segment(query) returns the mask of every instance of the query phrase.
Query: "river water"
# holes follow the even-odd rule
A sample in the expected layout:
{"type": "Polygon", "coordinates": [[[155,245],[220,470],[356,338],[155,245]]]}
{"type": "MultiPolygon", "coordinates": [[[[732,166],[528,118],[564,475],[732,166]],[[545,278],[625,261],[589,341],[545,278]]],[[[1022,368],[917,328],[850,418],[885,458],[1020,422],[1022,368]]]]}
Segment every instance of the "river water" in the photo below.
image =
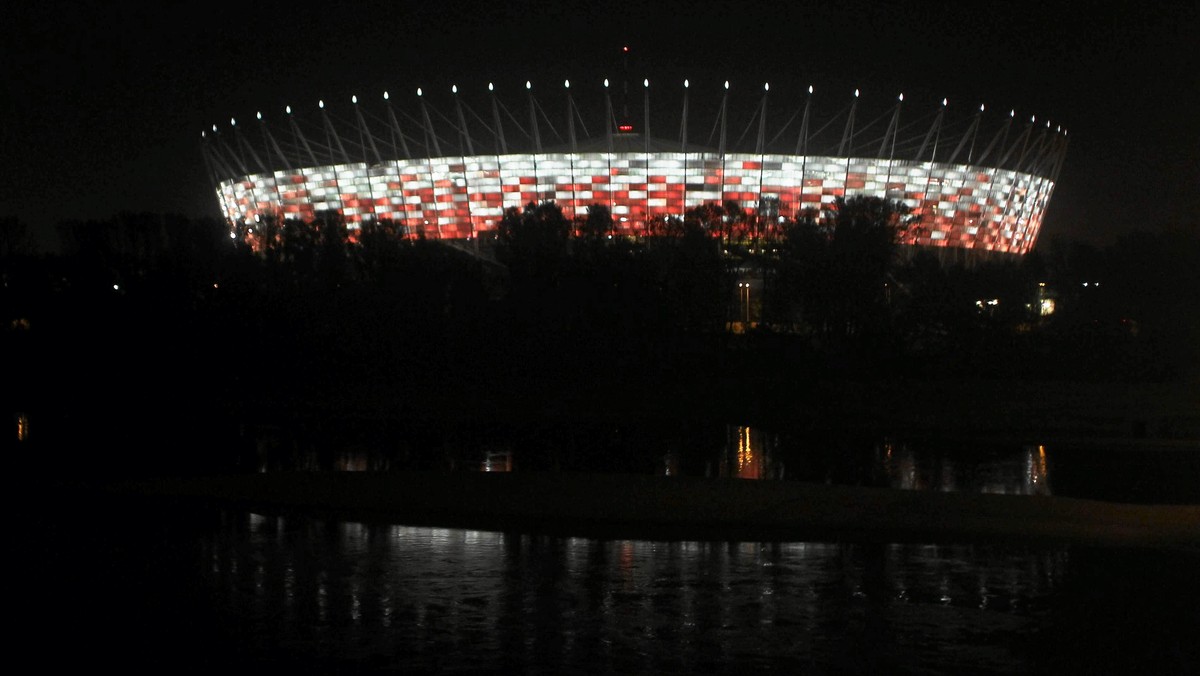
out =
{"type": "MultiPolygon", "coordinates": [[[[1200,558],[1193,552],[984,545],[867,545],[830,542],[662,542],[552,538],[518,534],[356,523],[190,507],[151,509],[137,502],[95,500],[84,509],[66,502],[34,510],[16,531],[9,550],[17,623],[12,645],[48,666],[204,673],[255,667],[297,673],[721,673],[763,671],[814,674],[1200,673],[1200,558]]],[[[695,456],[666,450],[645,464],[647,471],[888,485],[908,489],[1054,494],[1059,469],[1053,447],[1023,445],[966,451],[883,441],[863,449],[852,461],[808,457],[779,438],[756,429],[729,427],[714,454],[695,456]]],[[[521,470],[521,450],[503,446],[453,454],[463,470],[521,470]]],[[[372,453],[348,451],[326,458],[327,471],[379,468],[390,460],[372,453]]],[[[295,471],[276,467],[263,455],[258,471],[295,471]]],[[[1071,490],[1086,491],[1089,482],[1074,478],[1071,490]]],[[[1104,491],[1115,482],[1092,481],[1104,491]]]]}

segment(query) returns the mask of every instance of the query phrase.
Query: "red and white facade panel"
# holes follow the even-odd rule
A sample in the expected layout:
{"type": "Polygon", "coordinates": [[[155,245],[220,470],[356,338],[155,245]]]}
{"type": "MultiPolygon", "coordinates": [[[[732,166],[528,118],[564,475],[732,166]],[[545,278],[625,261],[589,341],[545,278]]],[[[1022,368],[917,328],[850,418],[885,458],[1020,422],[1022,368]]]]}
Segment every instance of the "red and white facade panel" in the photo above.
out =
{"type": "Polygon", "coordinates": [[[365,220],[391,219],[409,232],[436,238],[464,238],[495,228],[506,209],[553,199],[568,217],[585,215],[592,204],[609,206],[620,231],[637,235],[655,217],[680,216],[685,210],[710,202],[733,201],[752,213],[764,199],[778,200],[780,216],[794,217],[808,209],[827,209],[840,196],[868,195],[903,201],[918,216],[919,226],[906,243],[979,249],[1024,254],[1033,247],[1054,183],[1037,175],[982,166],[898,160],[785,155],[630,152],[621,153],[531,154],[489,155],[400,160],[371,165],[363,163],[323,166],[251,175],[221,182],[216,194],[230,223],[268,213],[280,213],[285,218],[313,219],[322,211],[340,212],[352,230],[365,220]]]}

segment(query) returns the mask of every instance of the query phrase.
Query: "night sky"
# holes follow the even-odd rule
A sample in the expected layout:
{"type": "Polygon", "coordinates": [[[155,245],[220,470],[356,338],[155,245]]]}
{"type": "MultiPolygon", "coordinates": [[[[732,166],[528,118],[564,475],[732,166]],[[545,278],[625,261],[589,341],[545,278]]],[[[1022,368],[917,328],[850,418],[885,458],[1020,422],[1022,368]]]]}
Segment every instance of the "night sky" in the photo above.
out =
{"type": "Polygon", "coordinates": [[[55,221],[110,217],[124,210],[218,217],[218,205],[200,153],[200,131],[235,117],[250,121],[258,109],[277,116],[286,105],[315,107],[317,99],[348,103],[350,96],[413,95],[418,85],[430,92],[484,91],[488,82],[518,92],[527,78],[549,93],[569,77],[579,86],[621,76],[620,46],[631,45],[630,79],[670,83],[689,77],[695,92],[709,87],[715,100],[725,79],[757,96],[767,80],[781,114],[800,105],[808,84],[835,98],[861,88],[864,100],[889,101],[905,91],[907,106],[933,108],[945,96],[953,106],[1038,117],[1069,129],[1070,146],[1040,241],[1056,235],[1104,244],[1129,231],[1197,221],[1200,199],[1200,13],[1194,0],[1123,4],[1114,10],[1089,2],[937,2],[933,3],[793,2],[326,2],[318,8],[298,3],[177,3],[149,11],[143,3],[62,2],[14,3],[6,8],[0,43],[0,149],[5,160],[0,215],[20,217],[49,245],[55,221]]]}

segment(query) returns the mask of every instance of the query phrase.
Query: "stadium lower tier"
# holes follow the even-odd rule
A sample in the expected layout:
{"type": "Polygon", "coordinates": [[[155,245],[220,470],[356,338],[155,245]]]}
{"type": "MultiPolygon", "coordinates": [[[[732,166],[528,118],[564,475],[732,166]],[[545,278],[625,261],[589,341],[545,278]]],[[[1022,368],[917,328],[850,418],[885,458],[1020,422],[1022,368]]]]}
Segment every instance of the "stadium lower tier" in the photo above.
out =
{"type": "Polygon", "coordinates": [[[1025,254],[1034,246],[1054,185],[1049,178],[1019,171],[982,166],[898,160],[779,155],[690,153],[575,153],[448,157],[320,166],[247,175],[220,181],[216,193],[230,227],[269,214],[308,220],[328,212],[340,213],[352,231],[368,220],[391,220],[408,235],[461,240],[494,229],[507,208],[551,200],[557,203],[568,218],[581,217],[596,203],[610,208],[617,234],[642,235],[656,219],[679,215],[699,205],[732,201],[748,212],[759,213],[760,206],[773,218],[793,218],[810,210],[827,211],[838,197],[869,195],[904,202],[918,221],[904,243],[1025,254]]]}

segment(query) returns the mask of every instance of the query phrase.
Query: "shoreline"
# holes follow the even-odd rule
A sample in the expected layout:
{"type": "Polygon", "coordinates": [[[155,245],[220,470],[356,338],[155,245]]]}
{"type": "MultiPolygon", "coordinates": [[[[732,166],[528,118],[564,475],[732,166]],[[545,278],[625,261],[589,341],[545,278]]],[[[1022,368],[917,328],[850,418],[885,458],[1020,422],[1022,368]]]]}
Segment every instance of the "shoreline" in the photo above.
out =
{"type": "Polygon", "coordinates": [[[937,492],[779,481],[546,472],[489,473],[477,472],[411,471],[403,472],[303,472],[119,481],[95,487],[101,496],[240,509],[279,515],[302,515],[339,520],[603,539],[745,541],[824,541],[878,543],[1010,544],[1164,548],[1200,552],[1200,505],[1140,505],[1061,497],[937,492]]]}

